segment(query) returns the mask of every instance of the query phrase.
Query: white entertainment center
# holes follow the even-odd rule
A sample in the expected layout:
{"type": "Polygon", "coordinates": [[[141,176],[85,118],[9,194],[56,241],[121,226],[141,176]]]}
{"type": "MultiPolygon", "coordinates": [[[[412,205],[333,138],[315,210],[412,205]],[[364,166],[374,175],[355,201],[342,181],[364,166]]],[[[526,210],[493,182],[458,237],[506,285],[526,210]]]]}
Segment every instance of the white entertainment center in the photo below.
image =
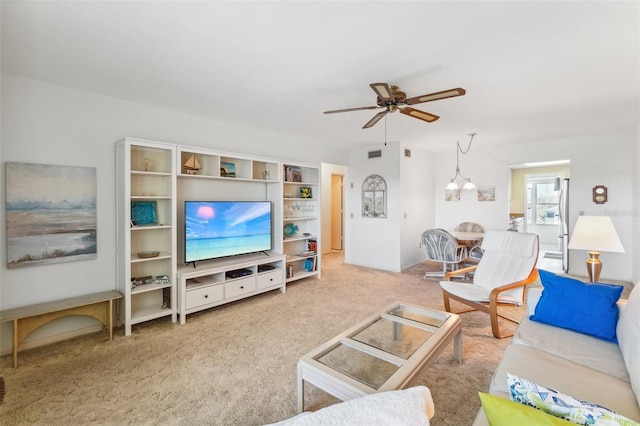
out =
{"type": "Polygon", "coordinates": [[[188,314],[273,290],[285,292],[287,283],[309,277],[320,277],[321,249],[320,242],[320,167],[315,165],[131,138],[117,142],[117,264],[118,290],[123,294],[118,317],[125,327],[125,335],[130,335],[132,325],[166,316],[184,325],[188,314]],[[269,201],[272,206],[272,250],[185,264],[184,250],[185,236],[185,201],[207,201],[269,201]]]}
{"type": "Polygon", "coordinates": [[[232,258],[199,263],[195,268],[191,265],[184,265],[178,268],[178,310],[180,314],[180,324],[185,324],[187,315],[199,311],[269,291],[277,289],[284,293],[286,291],[285,272],[286,255],[270,253],[245,255],[232,258]]]}

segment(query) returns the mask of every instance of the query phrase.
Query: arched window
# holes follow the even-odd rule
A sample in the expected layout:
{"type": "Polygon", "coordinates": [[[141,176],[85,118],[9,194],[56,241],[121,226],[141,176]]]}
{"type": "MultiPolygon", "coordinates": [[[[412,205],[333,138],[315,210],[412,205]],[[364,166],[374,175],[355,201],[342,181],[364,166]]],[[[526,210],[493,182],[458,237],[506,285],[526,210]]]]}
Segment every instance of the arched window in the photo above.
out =
{"type": "Polygon", "coordinates": [[[362,217],[369,217],[386,218],[386,190],[387,188],[385,180],[379,175],[369,175],[364,181],[362,187],[362,217]]]}

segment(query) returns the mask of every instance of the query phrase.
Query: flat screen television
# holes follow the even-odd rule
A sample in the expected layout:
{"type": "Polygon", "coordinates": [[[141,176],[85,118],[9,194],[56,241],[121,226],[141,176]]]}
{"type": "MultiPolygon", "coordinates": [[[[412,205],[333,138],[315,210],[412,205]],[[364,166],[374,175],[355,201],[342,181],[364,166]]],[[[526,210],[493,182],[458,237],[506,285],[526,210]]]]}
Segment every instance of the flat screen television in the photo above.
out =
{"type": "Polygon", "coordinates": [[[185,263],[194,263],[198,261],[272,250],[272,203],[268,201],[185,201],[184,211],[185,233],[185,239],[184,251],[185,263]]]}

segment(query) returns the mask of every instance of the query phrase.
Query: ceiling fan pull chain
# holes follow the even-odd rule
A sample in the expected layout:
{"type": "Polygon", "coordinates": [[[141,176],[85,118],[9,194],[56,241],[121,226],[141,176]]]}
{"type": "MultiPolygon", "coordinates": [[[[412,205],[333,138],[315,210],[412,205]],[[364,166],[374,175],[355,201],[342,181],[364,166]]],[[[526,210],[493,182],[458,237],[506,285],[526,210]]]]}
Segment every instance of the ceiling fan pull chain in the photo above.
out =
{"type": "Polygon", "coordinates": [[[384,128],[384,136],[385,134],[384,141],[384,145],[387,146],[387,115],[385,115],[384,128]]]}

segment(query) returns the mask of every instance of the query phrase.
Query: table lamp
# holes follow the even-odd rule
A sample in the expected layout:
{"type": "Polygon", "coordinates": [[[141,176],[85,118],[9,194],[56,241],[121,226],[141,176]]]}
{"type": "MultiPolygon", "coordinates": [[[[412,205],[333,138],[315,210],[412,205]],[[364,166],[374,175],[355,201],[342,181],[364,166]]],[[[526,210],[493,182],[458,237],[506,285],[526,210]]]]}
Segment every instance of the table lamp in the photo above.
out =
{"type": "Polygon", "coordinates": [[[610,217],[606,216],[579,216],[570,239],[568,249],[587,250],[590,257],[586,262],[589,279],[590,282],[598,282],[602,267],[602,263],[599,258],[600,252],[615,252],[624,253],[625,251],[616,232],[610,217]]]}

